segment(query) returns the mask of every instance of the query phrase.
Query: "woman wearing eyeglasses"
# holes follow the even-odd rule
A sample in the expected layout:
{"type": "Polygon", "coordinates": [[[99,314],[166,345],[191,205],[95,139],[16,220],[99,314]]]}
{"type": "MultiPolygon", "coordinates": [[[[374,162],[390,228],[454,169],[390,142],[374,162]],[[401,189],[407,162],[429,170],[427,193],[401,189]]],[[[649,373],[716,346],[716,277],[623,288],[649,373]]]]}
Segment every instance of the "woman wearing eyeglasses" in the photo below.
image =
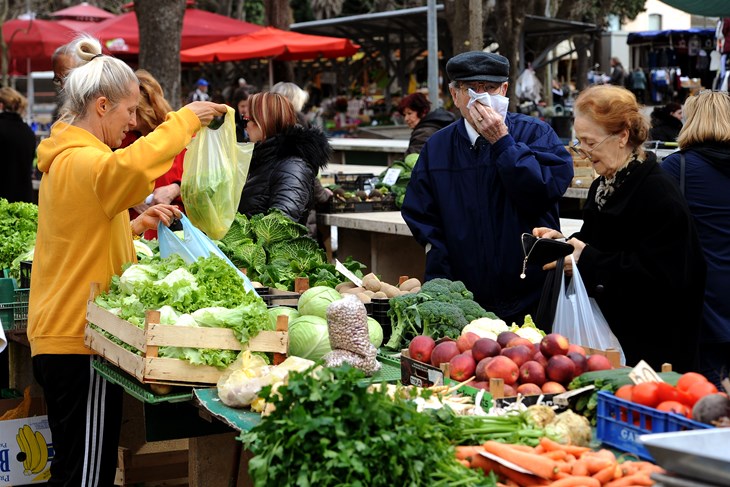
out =
{"type": "MultiPolygon", "coordinates": [[[[671,363],[675,371],[684,372],[696,369],[698,334],[700,328],[705,277],[705,262],[691,215],[676,183],[660,168],[653,153],[644,151],[642,147],[649,133],[649,122],[642,113],[634,95],[626,88],[610,85],[596,85],[584,90],[574,102],[574,128],[577,140],[574,150],[590,160],[599,177],[592,183],[584,207],[582,229],[567,240],[576,248],[573,254],[589,295],[595,298],[624,351],[627,365],[634,366],[642,359],[659,371],[663,363],[671,363]]],[[[534,229],[533,234],[538,237],[563,238],[559,232],[542,227],[534,229]]],[[[572,262],[566,257],[565,274],[572,274],[572,262]]],[[[552,262],[545,269],[556,267],[552,262]]]]}
{"type": "Polygon", "coordinates": [[[730,288],[730,189],[730,96],[725,92],[708,91],[688,98],[685,103],[687,121],[679,135],[678,141],[681,152],[670,155],[662,162],[662,166],[674,180],[684,182],[683,192],[696,225],[708,265],[705,293],[703,326],[700,331],[700,366],[698,370],[719,387],[722,378],[730,375],[730,302],[727,298],[727,293],[730,288]]]}
{"type": "Polygon", "coordinates": [[[331,148],[325,135],[318,128],[305,128],[297,124],[296,112],[290,101],[282,95],[269,92],[252,94],[249,100],[249,119],[246,129],[250,139],[255,145],[247,179],[238,208],[239,213],[249,216],[267,212],[271,209],[275,208],[280,210],[295,222],[306,224],[308,215],[314,203],[314,181],[320,169],[326,166],[330,159],[331,148]]]}

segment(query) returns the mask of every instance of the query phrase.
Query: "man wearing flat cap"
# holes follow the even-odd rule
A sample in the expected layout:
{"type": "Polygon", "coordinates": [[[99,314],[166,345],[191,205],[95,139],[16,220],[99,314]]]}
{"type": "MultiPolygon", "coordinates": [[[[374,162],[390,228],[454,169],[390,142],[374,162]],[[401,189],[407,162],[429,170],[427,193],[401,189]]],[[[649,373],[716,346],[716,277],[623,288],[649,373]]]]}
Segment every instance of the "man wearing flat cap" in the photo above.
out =
{"type": "MultiPolygon", "coordinates": [[[[569,186],[573,176],[572,159],[551,127],[543,121],[526,115],[508,112],[509,61],[501,55],[473,50],[451,58],[446,65],[451,95],[463,118],[433,134],[423,148],[412,173],[401,212],[414,236],[426,249],[425,280],[441,277],[462,281],[482,306],[508,323],[523,324],[526,313],[535,317],[546,273],[541,266],[530,264],[523,270],[525,257],[521,243],[521,233],[530,233],[537,225],[559,229],[558,202],[569,186]]],[[[549,331],[552,323],[536,323],[549,331]]]]}

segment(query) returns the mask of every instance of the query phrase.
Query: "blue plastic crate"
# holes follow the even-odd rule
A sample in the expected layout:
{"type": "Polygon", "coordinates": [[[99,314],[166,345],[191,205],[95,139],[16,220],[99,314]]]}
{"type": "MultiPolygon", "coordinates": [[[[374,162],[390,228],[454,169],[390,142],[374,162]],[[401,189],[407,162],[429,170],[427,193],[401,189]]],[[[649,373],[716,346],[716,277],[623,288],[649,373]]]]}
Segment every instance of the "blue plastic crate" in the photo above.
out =
{"type": "Polygon", "coordinates": [[[712,426],[689,419],[681,415],[661,411],[621,399],[606,391],[598,391],[597,421],[596,436],[601,442],[625,452],[636,454],[644,460],[655,461],[639,440],[639,436],[645,434],[670,432],[711,428],[712,426]]]}

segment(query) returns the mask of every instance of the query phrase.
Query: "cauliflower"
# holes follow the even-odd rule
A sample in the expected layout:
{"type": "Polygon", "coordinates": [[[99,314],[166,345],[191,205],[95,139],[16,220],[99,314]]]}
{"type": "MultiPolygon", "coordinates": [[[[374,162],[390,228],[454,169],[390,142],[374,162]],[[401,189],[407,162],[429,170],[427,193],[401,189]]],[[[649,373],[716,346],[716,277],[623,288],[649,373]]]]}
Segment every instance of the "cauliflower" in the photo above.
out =
{"type": "Polygon", "coordinates": [[[508,327],[504,321],[499,319],[493,319],[484,317],[473,320],[462,329],[462,335],[468,332],[474,333],[482,338],[490,338],[496,340],[500,332],[508,331],[508,327]]]}

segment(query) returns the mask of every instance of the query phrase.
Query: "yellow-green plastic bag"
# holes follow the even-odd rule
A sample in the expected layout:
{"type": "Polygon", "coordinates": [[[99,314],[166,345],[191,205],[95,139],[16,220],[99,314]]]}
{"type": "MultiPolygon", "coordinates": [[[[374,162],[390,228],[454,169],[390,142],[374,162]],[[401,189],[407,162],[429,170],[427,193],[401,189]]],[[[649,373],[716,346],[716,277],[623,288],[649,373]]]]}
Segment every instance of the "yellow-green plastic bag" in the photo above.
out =
{"type": "Polygon", "coordinates": [[[233,108],[229,107],[223,123],[218,129],[202,128],[189,144],[184,159],[184,169],[181,184],[181,196],[184,203],[187,216],[194,226],[206,233],[212,239],[221,239],[226,235],[237,212],[242,192],[248,174],[254,143],[237,143],[233,108]]]}

